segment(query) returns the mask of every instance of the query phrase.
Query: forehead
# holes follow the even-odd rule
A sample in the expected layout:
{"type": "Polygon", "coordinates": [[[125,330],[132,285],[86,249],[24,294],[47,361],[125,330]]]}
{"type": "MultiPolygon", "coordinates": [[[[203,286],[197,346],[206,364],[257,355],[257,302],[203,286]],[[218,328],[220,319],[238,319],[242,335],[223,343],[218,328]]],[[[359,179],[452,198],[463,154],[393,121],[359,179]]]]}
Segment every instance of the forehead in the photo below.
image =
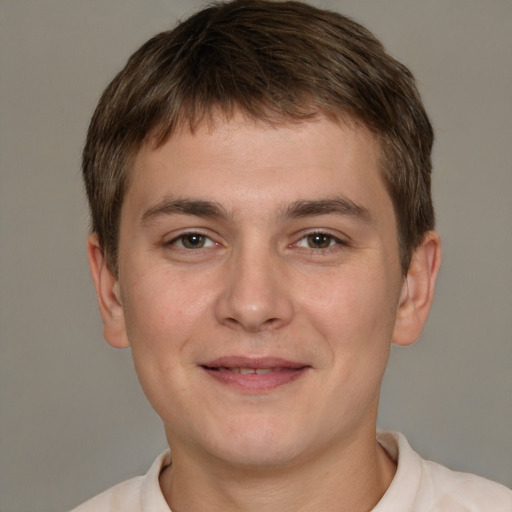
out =
{"type": "Polygon", "coordinates": [[[386,202],[389,198],[381,178],[379,145],[375,136],[361,124],[354,122],[335,122],[322,117],[302,122],[290,122],[277,125],[248,119],[238,113],[229,120],[219,117],[211,123],[203,123],[193,131],[183,128],[159,145],[149,142],[144,145],[135,158],[131,183],[122,209],[141,209],[156,204],[167,196],[211,200],[219,203],[229,210],[251,206],[257,210],[286,207],[287,203],[313,199],[326,199],[342,196],[358,204],[363,202],[369,205],[386,202]]]}

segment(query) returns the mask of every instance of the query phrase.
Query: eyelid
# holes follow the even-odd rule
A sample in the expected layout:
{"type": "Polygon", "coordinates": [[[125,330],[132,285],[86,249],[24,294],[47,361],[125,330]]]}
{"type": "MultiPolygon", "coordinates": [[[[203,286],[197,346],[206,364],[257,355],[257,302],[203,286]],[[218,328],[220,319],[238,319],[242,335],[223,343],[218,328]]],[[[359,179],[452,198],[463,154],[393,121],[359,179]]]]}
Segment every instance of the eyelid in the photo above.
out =
{"type": "Polygon", "coordinates": [[[329,249],[333,249],[336,245],[346,246],[350,246],[350,241],[349,237],[338,232],[336,234],[331,231],[333,230],[319,228],[305,231],[301,233],[293,244],[290,245],[294,246],[298,246],[298,243],[310,236],[319,235],[325,235],[337,243],[334,245],[330,245],[326,248],[307,248],[315,251],[324,251],[329,249]]]}
{"type": "MultiPolygon", "coordinates": [[[[317,252],[325,252],[329,250],[336,250],[337,246],[346,247],[351,246],[351,241],[350,237],[337,231],[335,234],[332,230],[325,228],[305,229],[295,235],[295,242],[290,243],[289,247],[296,247],[317,252]],[[331,238],[335,243],[324,248],[304,247],[299,247],[299,242],[318,234],[331,238]]],[[[198,248],[194,250],[206,249],[217,246],[218,247],[223,246],[223,242],[219,241],[219,237],[214,235],[208,230],[201,228],[184,228],[176,232],[171,233],[164,237],[162,244],[165,247],[173,246],[179,250],[190,251],[191,249],[177,243],[184,237],[192,235],[198,235],[207,239],[210,243],[205,247],[198,248]]]]}
{"type": "Polygon", "coordinates": [[[191,249],[187,248],[182,245],[178,245],[177,242],[181,239],[187,236],[194,235],[198,235],[205,238],[211,242],[207,247],[202,247],[193,250],[198,250],[215,246],[220,246],[220,244],[211,234],[200,228],[187,228],[177,233],[173,233],[170,235],[165,237],[163,244],[165,247],[173,246],[181,250],[191,251],[191,249]]]}
{"type": "Polygon", "coordinates": [[[348,243],[350,239],[348,236],[343,233],[340,233],[339,231],[327,228],[313,228],[311,229],[305,229],[301,231],[297,234],[297,240],[301,240],[309,236],[316,235],[325,235],[340,241],[340,242],[344,242],[348,243]]]}

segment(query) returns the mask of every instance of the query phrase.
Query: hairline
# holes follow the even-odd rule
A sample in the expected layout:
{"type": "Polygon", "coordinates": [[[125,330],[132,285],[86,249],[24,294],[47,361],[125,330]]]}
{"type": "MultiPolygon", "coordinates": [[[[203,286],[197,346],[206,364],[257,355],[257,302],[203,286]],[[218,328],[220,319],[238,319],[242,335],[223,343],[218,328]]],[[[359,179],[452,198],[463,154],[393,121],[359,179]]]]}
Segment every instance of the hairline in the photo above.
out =
{"type": "MultiPolygon", "coordinates": [[[[136,161],[144,146],[150,146],[154,149],[158,149],[167,142],[175,135],[187,131],[192,134],[204,126],[213,131],[219,123],[227,123],[237,114],[243,115],[247,120],[273,128],[327,119],[333,122],[353,129],[357,127],[367,131],[375,140],[377,151],[377,169],[380,178],[392,203],[399,255],[402,271],[406,273],[411,254],[418,245],[408,248],[405,243],[396,206],[387,176],[391,160],[386,149],[386,135],[380,131],[372,128],[360,117],[346,109],[332,107],[313,110],[314,97],[310,103],[310,115],[306,118],[289,116],[273,112],[262,105],[259,115],[245,111],[238,105],[234,105],[231,109],[223,108],[217,105],[212,105],[200,116],[193,117],[186,114],[187,109],[182,107],[181,112],[177,115],[175,123],[170,125],[166,131],[161,128],[167,125],[164,120],[157,120],[147,131],[146,135],[140,140],[135,140],[128,149],[123,170],[123,180],[121,194],[121,203],[119,208],[115,234],[116,238],[113,254],[106,254],[108,265],[113,275],[118,276],[119,239],[121,219],[126,196],[134,178],[136,161]]],[[[108,248],[102,247],[104,251],[108,248]]]]}

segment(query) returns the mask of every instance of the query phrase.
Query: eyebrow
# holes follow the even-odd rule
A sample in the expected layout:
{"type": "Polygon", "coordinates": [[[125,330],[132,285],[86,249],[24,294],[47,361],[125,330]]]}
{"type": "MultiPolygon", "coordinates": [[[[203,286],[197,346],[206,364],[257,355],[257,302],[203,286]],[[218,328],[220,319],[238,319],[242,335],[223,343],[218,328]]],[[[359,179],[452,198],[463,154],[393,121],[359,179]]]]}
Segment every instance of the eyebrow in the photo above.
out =
{"type": "MultiPolygon", "coordinates": [[[[367,208],[343,197],[314,200],[299,200],[282,207],[280,217],[286,219],[333,214],[350,217],[370,224],[373,220],[367,208]]],[[[175,214],[191,215],[199,217],[227,220],[230,216],[223,206],[213,201],[178,198],[164,198],[161,202],[150,208],[143,214],[140,222],[141,226],[149,225],[160,217],[169,216],[175,214]]]]}
{"type": "Polygon", "coordinates": [[[145,211],[141,219],[140,225],[149,225],[159,217],[163,217],[175,214],[179,214],[192,215],[207,218],[216,218],[227,219],[229,215],[223,207],[217,203],[209,201],[201,200],[182,199],[178,198],[174,199],[166,198],[159,203],[145,211]]]}
{"type": "Polygon", "coordinates": [[[373,222],[372,216],[367,208],[354,202],[348,198],[340,197],[317,200],[303,200],[297,201],[286,207],[283,212],[284,218],[297,218],[311,216],[316,216],[333,214],[351,217],[355,219],[369,223],[373,222]]]}

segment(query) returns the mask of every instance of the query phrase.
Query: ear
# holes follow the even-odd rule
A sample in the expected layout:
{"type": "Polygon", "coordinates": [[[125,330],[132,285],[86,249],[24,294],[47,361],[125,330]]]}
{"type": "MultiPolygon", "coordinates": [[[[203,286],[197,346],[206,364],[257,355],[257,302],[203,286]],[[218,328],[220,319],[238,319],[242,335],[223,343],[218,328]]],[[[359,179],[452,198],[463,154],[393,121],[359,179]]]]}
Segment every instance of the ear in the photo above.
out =
{"type": "Polygon", "coordinates": [[[397,314],[393,337],[393,343],[403,346],[412,344],[419,338],[427,319],[433,301],[435,284],[441,263],[441,242],[438,233],[430,230],[425,236],[421,244],[413,254],[408,272],[404,279],[397,314]]]}
{"type": "Polygon", "coordinates": [[[126,348],[130,345],[128,339],[126,332],[124,313],[118,281],[107,266],[103,252],[95,232],[88,237],[87,244],[87,252],[90,269],[96,292],[100,312],[103,322],[104,327],[103,332],[104,337],[109,344],[116,348],[126,348]]]}

